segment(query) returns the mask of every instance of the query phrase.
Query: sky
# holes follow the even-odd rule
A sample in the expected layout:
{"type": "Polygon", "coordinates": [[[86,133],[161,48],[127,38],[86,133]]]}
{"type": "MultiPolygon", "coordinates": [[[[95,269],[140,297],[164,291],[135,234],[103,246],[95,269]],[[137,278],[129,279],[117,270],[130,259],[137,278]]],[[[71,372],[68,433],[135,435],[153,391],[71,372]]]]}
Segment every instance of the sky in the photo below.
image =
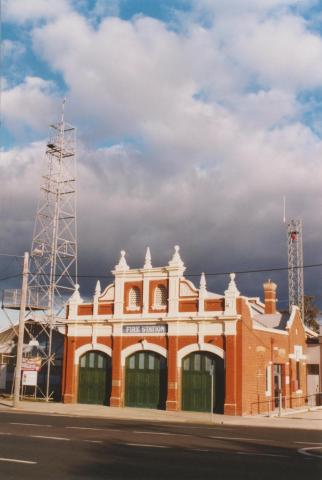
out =
{"type": "MultiPolygon", "coordinates": [[[[30,249],[49,124],[59,120],[62,98],[66,97],[66,120],[77,128],[77,207],[79,272],[100,277],[109,274],[118,261],[120,249],[126,249],[128,265],[134,268],[143,266],[146,247],[150,246],[153,266],[166,265],[172,256],[174,245],[178,245],[189,275],[283,267],[287,265],[286,227],[283,223],[283,198],[285,194],[287,218],[301,218],[303,222],[304,264],[322,263],[322,187],[322,2],[316,0],[112,0],[2,0],[1,102],[0,215],[0,253],[21,254],[30,249]]],[[[287,308],[287,276],[285,272],[237,274],[236,280],[241,294],[262,296],[262,284],[268,277],[278,283],[279,308],[287,308]]],[[[315,295],[322,308],[322,268],[307,268],[304,275],[305,293],[315,295]]],[[[0,278],[19,272],[19,263],[13,257],[0,257],[0,278]]],[[[222,294],[228,283],[228,275],[207,275],[208,289],[222,294]]],[[[82,279],[81,292],[85,298],[94,292],[95,279],[82,279]]],[[[15,286],[15,280],[0,283],[0,288],[15,286]]],[[[199,276],[191,277],[198,287],[199,276]]]]}

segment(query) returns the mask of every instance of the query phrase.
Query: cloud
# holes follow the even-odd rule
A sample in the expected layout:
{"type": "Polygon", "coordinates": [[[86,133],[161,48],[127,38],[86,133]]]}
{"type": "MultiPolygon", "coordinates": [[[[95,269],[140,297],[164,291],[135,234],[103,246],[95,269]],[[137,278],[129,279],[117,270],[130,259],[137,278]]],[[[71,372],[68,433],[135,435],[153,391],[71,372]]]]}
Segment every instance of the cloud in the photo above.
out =
{"type": "MultiPolygon", "coordinates": [[[[116,263],[121,247],[129,251],[129,265],[137,266],[143,263],[144,247],[150,244],[154,265],[167,263],[174,243],[182,245],[182,254],[191,271],[219,271],[283,265],[287,264],[285,230],[281,222],[282,196],[286,194],[289,216],[302,216],[304,221],[305,257],[320,263],[321,219],[317,205],[321,205],[322,143],[310,126],[303,123],[304,100],[299,101],[299,94],[316,89],[321,81],[321,36],[310,31],[306,20],[290,13],[289,6],[300,6],[304,2],[269,0],[260,2],[199,2],[210,11],[213,4],[214,21],[207,27],[193,15],[182,15],[183,30],[174,30],[161,21],[142,16],[127,21],[114,17],[103,18],[96,26],[74,10],[54,17],[31,30],[34,52],[53,72],[61,74],[68,89],[67,114],[79,128],[78,157],[78,209],[80,268],[82,272],[105,273],[116,263]],[[233,10],[233,4],[238,6],[238,16],[233,10]]],[[[22,124],[37,129],[50,121],[56,98],[53,84],[39,78],[26,78],[22,84],[7,89],[6,120],[12,129],[22,124]]],[[[33,145],[7,152],[8,171],[19,178],[22,192],[33,186],[26,194],[30,205],[37,194],[35,171],[40,175],[33,145]],[[14,161],[15,157],[26,160],[26,164],[14,161]]],[[[19,226],[27,214],[16,207],[24,201],[22,194],[10,215],[19,226]]],[[[243,288],[258,289],[260,282],[253,277],[244,281],[243,288]]],[[[305,283],[316,292],[316,282],[311,278],[305,283]]],[[[25,224],[23,237],[31,236],[30,225],[25,224]]],[[[3,195],[13,193],[5,181],[3,195]]]]}
{"type": "Polygon", "coordinates": [[[2,51],[1,49],[2,57],[3,59],[7,59],[9,58],[12,60],[10,61],[15,60],[25,53],[26,49],[22,42],[6,39],[2,41],[2,51]]]}
{"type": "Polygon", "coordinates": [[[52,19],[69,12],[69,2],[66,0],[56,0],[53,2],[49,2],[46,0],[3,0],[3,21],[21,24],[29,21],[33,22],[45,19],[52,19]]]}
{"type": "Polygon", "coordinates": [[[33,129],[37,131],[44,131],[51,119],[53,118],[56,107],[54,97],[55,87],[53,82],[37,77],[27,76],[23,82],[15,86],[5,88],[2,94],[2,114],[5,124],[13,133],[17,134],[27,128],[33,129]]]}

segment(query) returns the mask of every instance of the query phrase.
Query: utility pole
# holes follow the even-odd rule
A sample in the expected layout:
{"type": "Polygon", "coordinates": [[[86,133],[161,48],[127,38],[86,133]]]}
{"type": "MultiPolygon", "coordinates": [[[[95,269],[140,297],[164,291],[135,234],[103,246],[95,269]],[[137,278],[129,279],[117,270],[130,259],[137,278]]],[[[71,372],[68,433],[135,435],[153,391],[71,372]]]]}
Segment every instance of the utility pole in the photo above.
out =
{"type": "Polygon", "coordinates": [[[17,407],[19,403],[20,397],[21,373],[22,361],[23,350],[24,334],[25,316],[27,296],[28,280],[29,258],[28,252],[25,252],[24,255],[21,296],[19,318],[19,322],[18,339],[16,361],[15,376],[14,393],[13,406],[17,407]]]}

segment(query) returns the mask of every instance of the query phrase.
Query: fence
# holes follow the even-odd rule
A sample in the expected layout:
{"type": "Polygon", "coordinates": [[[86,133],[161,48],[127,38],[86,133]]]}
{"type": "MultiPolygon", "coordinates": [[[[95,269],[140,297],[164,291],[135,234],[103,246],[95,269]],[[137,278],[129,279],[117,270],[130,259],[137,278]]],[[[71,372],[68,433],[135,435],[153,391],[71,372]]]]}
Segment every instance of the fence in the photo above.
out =
{"type": "Polygon", "coordinates": [[[275,414],[282,415],[285,411],[290,409],[295,410],[306,408],[312,408],[318,406],[322,406],[322,392],[318,392],[310,395],[298,395],[286,396],[270,397],[266,400],[253,402],[251,405],[251,414],[260,414],[269,416],[275,414]]]}

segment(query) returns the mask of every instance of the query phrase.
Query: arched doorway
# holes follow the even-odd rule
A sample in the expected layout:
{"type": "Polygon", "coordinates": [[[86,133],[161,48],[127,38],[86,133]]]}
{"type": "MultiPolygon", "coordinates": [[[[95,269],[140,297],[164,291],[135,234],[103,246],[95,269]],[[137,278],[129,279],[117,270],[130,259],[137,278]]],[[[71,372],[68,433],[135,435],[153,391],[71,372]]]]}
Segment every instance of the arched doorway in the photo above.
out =
{"type": "Polygon", "coordinates": [[[186,356],[182,361],[182,410],[192,411],[211,412],[212,385],[213,387],[213,411],[217,413],[223,413],[224,399],[224,364],[223,359],[211,353],[199,351],[200,352],[194,352],[186,356]]]}
{"type": "Polygon", "coordinates": [[[111,392],[111,358],[103,352],[95,351],[90,351],[81,356],[79,364],[78,389],[78,402],[86,404],[97,404],[108,405],[111,392]]]}
{"type": "Polygon", "coordinates": [[[157,353],[150,351],[139,351],[126,358],[125,371],[125,405],[132,407],[163,409],[165,408],[167,384],[167,368],[166,359],[157,353]]]}

